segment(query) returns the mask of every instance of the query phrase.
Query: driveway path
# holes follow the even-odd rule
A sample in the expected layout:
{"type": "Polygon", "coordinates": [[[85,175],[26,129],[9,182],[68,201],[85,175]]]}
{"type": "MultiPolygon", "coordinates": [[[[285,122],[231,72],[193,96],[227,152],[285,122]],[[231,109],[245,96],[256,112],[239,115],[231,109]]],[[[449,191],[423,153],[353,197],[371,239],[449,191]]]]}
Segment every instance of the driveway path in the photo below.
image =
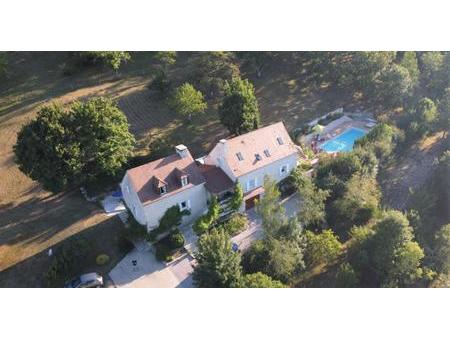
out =
{"type": "MultiPolygon", "coordinates": [[[[141,248],[140,250],[136,249],[127,254],[109,274],[116,287],[137,287],[158,288],[193,287],[192,272],[193,271],[192,264],[196,262],[191,256],[187,254],[183,257],[167,265],[156,260],[155,256],[152,250],[141,248]]],[[[240,251],[246,251],[253,241],[262,238],[263,234],[261,224],[261,219],[254,209],[250,209],[247,213],[249,224],[247,229],[231,239],[234,243],[238,244],[240,251]]],[[[298,195],[293,195],[280,202],[284,205],[288,217],[295,215],[298,209],[298,195]]]]}

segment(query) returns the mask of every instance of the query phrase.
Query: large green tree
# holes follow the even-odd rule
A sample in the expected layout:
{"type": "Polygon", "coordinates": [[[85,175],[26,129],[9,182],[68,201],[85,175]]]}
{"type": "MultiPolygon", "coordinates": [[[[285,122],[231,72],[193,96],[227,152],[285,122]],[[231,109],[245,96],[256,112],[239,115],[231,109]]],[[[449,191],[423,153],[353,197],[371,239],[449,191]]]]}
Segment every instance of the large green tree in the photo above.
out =
{"type": "Polygon", "coordinates": [[[394,64],[385,68],[380,74],[377,79],[375,88],[379,99],[383,103],[385,107],[397,107],[401,105],[408,96],[412,93],[413,85],[413,81],[407,69],[400,65],[394,64]]]}
{"type": "Polygon", "coordinates": [[[328,191],[320,189],[316,186],[310,177],[308,177],[299,167],[291,173],[300,198],[300,202],[298,216],[300,222],[307,228],[322,228],[325,222],[325,202],[329,194],[328,191]]]}
{"type": "Polygon", "coordinates": [[[242,134],[258,128],[260,123],[260,114],[257,101],[255,95],[253,86],[247,79],[243,80],[239,77],[235,77],[230,81],[226,81],[224,88],[224,96],[221,104],[219,108],[219,114],[221,122],[233,134],[242,134]]]}
{"type": "Polygon", "coordinates": [[[365,224],[375,216],[377,212],[381,195],[376,179],[371,177],[355,174],[346,184],[344,195],[333,202],[328,209],[328,222],[333,229],[343,238],[347,237],[347,233],[353,225],[360,226],[365,224]]]}
{"type": "Polygon", "coordinates": [[[190,120],[193,115],[198,115],[204,113],[207,107],[207,103],[205,101],[201,92],[195,89],[190,83],[185,83],[179,87],[175,90],[174,94],[170,103],[173,109],[179,114],[186,117],[190,120]]]}
{"type": "Polygon", "coordinates": [[[224,230],[214,229],[208,233],[201,236],[198,241],[198,251],[195,255],[197,263],[194,269],[193,276],[194,282],[197,287],[238,287],[241,277],[241,268],[240,264],[241,258],[239,253],[233,252],[230,239],[224,230]]]}
{"type": "Polygon", "coordinates": [[[285,286],[280,282],[271,278],[271,277],[261,272],[251,274],[247,274],[243,276],[240,283],[240,287],[245,288],[284,288],[285,286]]]}
{"type": "Polygon", "coordinates": [[[421,76],[421,83],[423,87],[427,90],[429,96],[434,99],[438,98],[442,95],[444,91],[450,84],[450,57],[449,52],[427,52],[422,54],[421,59],[422,63],[421,76]]]}
{"type": "Polygon", "coordinates": [[[214,98],[222,95],[226,81],[230,81],[232,78],[240,76],[240,72],[239,67],[232,52],[227,52],[216,51],[212,52],[202,52],[194,53],[189,60],[187,68],[189,82],[195,85],[195,87],[199,89],[209,98],[214,98]]]}
{"type": "Polygon", "coordinates": [[[316,234],[309,230],[305,231],[306,241],[305,260],[309,266],[313,266],[317,264],[323,263],[328,264],[336,260],[340,253],[342,249],[342,245],[339,241],[338,237],[335,235],[331,229],[328,229],[316,234]]]}
{"type": "Polygon", "coordinates": [[[358,238],[350,249],[349,254],[352,266],[358,269],[361,276],[379,286],[395,287],[411,285],[422,274],[421,265],[421,261],[424,256],[423,250],[414,239],[413,231],[405,215],[397,211],[392,210],[387,212],[376,224],[373,230],[367,230],[363,227],[360,231],[352,232],[353,236],[358,233],[358,238]],[[360,233],[365,235],[359,237],[360,233]]]}
{"type": "Polygon", "coordinates": [[[95,63],[100,62],[110,67],[116,71],[121,67],[121,65],[131,59],[131,55],[129,52],[121,51],[89,51],[87,52],[80,52],[81,56],[85,58],[89,62],[95,63]]]}
{"type": "Polygon", "coordinates": [[[59,106],[53,105],[43,107],[39,112],[36,119],[25,125],[19,133],[17,142],[14,148],[17,163],[22,171],[33,179],[39,181],[48,190],[56,192],[75,187],[83,184],[96,182],[107,177],[113,177],[120,173],[123,166],[131,155],[134,145],[134,136],[129,132],[127,119],[114,102],[104,98],[96,98],[83,102],[75,102],[66,110],[59,106]]]}

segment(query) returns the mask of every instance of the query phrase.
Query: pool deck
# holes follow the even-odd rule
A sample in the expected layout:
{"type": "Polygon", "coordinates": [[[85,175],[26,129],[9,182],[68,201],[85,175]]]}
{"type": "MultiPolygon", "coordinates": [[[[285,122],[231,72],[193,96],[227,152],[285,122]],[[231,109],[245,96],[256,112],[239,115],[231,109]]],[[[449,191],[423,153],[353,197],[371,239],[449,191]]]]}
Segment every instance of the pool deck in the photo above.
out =
{"type": "Polygon", "coordinates": [[[366,117],[360,118],[352,118],[347,115],[345,115],[337,120],[333,121],[325,127],[323,131],[320,135],[320,141],[314,143],[314,135],[308,135],[307,142],[310,145],[318,151],[321,151],[320,146],[331,139],[332,139],[341,134],[347,130],[351,128],[355,128],[363,130],[366,132],[368,132],[373,128],[375,124],[371,123],[371,119],[366,117]],[[370,125],[370,127],[367,126],[370,125]]]}

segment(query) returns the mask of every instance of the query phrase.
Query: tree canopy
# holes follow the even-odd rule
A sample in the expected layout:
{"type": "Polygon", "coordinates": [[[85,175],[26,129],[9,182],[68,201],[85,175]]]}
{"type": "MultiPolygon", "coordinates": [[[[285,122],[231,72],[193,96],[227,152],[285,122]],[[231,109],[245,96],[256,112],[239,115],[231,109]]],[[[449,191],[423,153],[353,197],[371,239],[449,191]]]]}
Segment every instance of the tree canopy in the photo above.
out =
{"type": "Polygon", "coordinates": [[[243,276],[240,283],[240,287],[245,288],[284,288],[285,286],[280,282],[271,278],[271,277],[261,272],[251,274],[247,274],[243,276]]]}
{"type": "Polygon", "coordinates": [[[191,119],[192,115],[198,115],[204,113],[207,107],[207,103],[205,101],[201,92],[195,89],[190,83],[185,83],[176,89],[172,98],[171,103],[172,108],[179,114],[190,119],[191,119]]]}
{"type": "Polygon", "coordinates": [[[131,59],[131,55],[129,52],[121,51],[89,51],[87,52],[80,52],[81,55],[89,61],[94,63],[101,62],[116,71],[119,69],[121,65],[131,59]]]}
{"type": "Polygon", "coordinates": [[[255,95],[253,86],[247,79],[243,80],[239,77],[235,77],[230,81],[226,81],[224,88],[224,96],[221,104],[219,108],[219,115],[221,123],[233,134],[242,134],[258,128],[260,123],[260,114],[257,101],[255,95]]]}
{"type": "Polygon", "coordinates": [[[25,125],[18,134],[17,142],[14,148],[17,163],[22,171],[31,178],[38,181],[48,190],[57,192],[100,180],[106,177],[113,177],[121,172],[122,167],[131,155],[134,147],[134,136],[129,132],[127,119],[114,102],[105,98],[96,98],[83,102],[75,102],[65,110],[60,106],[55,105],[45,106],[38,112],[36,119],[25,125]]]}
{"type": "Polygon", "coordinates": [[[241,278],[240,253],[233,252],[231,242],[226,232],[222,229],[213,229],[209,232],[201,236],[198,241],[198,251],[195,255],[198,264],[194,268],[193,276],[194,282],[197,287],[238,287],[241,278]]]}

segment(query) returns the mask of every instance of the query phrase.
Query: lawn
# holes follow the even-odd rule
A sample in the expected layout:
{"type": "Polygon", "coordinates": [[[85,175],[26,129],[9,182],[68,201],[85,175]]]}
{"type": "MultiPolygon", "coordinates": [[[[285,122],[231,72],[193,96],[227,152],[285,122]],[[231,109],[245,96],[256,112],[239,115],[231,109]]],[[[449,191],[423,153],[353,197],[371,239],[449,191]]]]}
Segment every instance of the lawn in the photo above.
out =
{"type": "MultiPolygon", "coordinates": [[[[49,260],[47,256],[48,249],[60,245],[72,237],[82,234],[92,240],[92,252],[109,254],[114,262],[122,254],[113,240],[122,227],[116,218],[107,218],[96,204],[85,201],[77,191],[56,195],[47,192],[20,172],[15,164],[12,149],[21,126],[34,116],[41,105],[53,101],[66,104],[74,100],[103,95],[117,99],[120,107],[128,117],[131,129],[138,141],[136,154],[148,156],[149,145],[157,139],[164,139],[170,147],[179,143],[185,143],[196,157],[207,152],[217,140],[228,135],[227,131],[219,122],[216,110],[217,104],[211,101],[207,113],[188,124],[167,108],[166,104],[147,88],[154,72],[150,53],[143,52],[133,53],[133,59],[117,73],[100,66],[73,70],[66,52],[35,53],[27,52],[9,53],[9,76],[0,83],[0,183],[0,286],[43,286],[42,273],[48,269],[49,260]]],[[[264,125],[283,119],[289,131],[306,121],[343,105],[353,103],[340,93],[331,90],[325,85],[317,86],[313,84],[308,66],[297,53],[279,53],[265,69],[260,79],[243,67],[243,75],[254,83],[264,125]]],[[[183,81],[185,67],[190,53],[181,53],[171,75],[177,81],[183,81]]],[[[92,264],[87,262],[85,268],[93,268],[92,264]]]]}

